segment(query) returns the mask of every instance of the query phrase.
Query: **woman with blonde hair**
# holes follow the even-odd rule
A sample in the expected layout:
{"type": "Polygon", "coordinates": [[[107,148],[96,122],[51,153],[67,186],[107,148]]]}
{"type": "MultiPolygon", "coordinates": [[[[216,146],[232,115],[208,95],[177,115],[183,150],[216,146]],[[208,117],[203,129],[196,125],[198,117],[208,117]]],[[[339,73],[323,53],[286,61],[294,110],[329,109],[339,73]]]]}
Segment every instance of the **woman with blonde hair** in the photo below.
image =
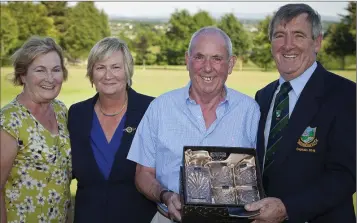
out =
{"type": "Polygon", "coordinates": [[[70,203],[71,164],[69,134],[67,128],[67,109],[63,103],[55,99],[61,90],[62,82],[67,79],[67,71],[65,67],[61,48],[50,38],[33,37],[26,42],[13,56],[14,75],[13,84],[23,86],[22,92],[12,101],[0,110],[0,122],[1,142],[0,146],[1,163],[1,193],[0,197],[1,205],[1,223],[24,222],[28,223],[37,222],[65,222],[70,203]]]}
{"type": "Polygon", "coordinates": [[[126,159],[132,141],[137,127],[146,110],[153,98],[136,92],[131,88],[134,64],[132,56],[126,44],[118,38],[108,37],[99,41],[92,49],[88,58],[87,75],[91,83],[95,87],[97,92],[95,96],[91,98],[72,105],[69,110],[68,128],[70,133],[72,152],[73,173],[78,182],[75,203],[75,223],[99,222],[103,223],[116,222],[126,222],[145,223],[150,222],[156,212],[156,205],[137,191],[134,180],[136,168],[136,163],[126,159]]]}

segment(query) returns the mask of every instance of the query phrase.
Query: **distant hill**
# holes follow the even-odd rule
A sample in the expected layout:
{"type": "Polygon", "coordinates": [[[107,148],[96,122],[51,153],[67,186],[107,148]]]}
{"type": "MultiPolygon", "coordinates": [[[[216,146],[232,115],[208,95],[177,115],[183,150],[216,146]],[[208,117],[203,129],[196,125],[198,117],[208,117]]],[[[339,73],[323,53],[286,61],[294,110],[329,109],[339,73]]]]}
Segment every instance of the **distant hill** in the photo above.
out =
{"type": "Polygon", "coordinates": [[[119,22],[136,22],[151,23],[156,24],[167,23],[169,20],[169,18],[159,17],[150,17],[152,18],[144,17],[129,17],[113,16],[109,16],[109,20],[112,22],[118,21],[119,22]]]}
{"type": "MultiPolygon", "coordinates": [[[[110,20],[113,21],[131,21],[136,22],[155,23],[165,23],[169,21],[169,17],[123,17],[119,16],[109,15],[110,20]]],[[[264,19],[268,14],[247,13],[235,13],[238,19],[245,21],[248,23],[256,23],[264,19]]],[[[329,16],[321,15],[322,21],[332,23],[336,22],[340,22],[340,18],[336,16],[329,16]]],[[[211,14],[215,19],[218,19],[223,15],[218,13],[214,14],[215,13],[211,14]]]]}
{"type": "MultiPolygon", "coordinates": [[[[116,35],[122,32],[125,32],[127,36],[132,36],[129,38],[133,38],[138,27],[144,25],[148,25],[156,28],[157,29],[166,30],[168,25],[169,17],[129,17],[113,16],[109,16],[110,20],[110,27],[112,35],[116,35]]],[[[260,21],[264,19],[268,14],[259,14],[239,13],[235,14],[241,23],[242,23],[246,30],[253,32],[257,27],[260,21]]],[[[322,16],[322,30],[324,34],[331,24],[339,22],[340,18],[331,16],[322,16]]],[[[218,19],[222,16],[211,14],[216,19],[218,19]]]]}

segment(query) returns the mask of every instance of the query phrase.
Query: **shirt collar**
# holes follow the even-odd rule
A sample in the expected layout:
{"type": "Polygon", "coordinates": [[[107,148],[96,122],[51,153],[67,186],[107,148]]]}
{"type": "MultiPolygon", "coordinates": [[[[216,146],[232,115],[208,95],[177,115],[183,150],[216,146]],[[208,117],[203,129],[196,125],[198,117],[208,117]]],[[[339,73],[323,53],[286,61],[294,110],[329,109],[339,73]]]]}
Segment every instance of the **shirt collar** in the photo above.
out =
{"type": "MultiPolygon", "coordinates": [[[[292,85],[293,90],[297,96],[298,98],[306,84],[312,75],[315,70],[317,66],[316,60],[306,71],[296,78],[290,81],[291,87],[292,85]]],[[[279,85],[280,85],[285,82],[285,81],[282,76],[280,76],[279,81],[279,85]]]]}
{"type": "MultiPolygon", "coordinates": [[[[193,81],[189,81],[187,85],[184,88],[184,99],[189,102],[193,104],[198,104],[194,101],[196,100],[191,99],[189,95],[189,90],[191,86],[192,82],[193,81]]],[[[226,103],[224,102],[229,102],[231,97],[231,93],[228,89],[226,85],[224,85],[224,88],[226,92],[225,100],[220,103],[221,104],[226,103]]]]}

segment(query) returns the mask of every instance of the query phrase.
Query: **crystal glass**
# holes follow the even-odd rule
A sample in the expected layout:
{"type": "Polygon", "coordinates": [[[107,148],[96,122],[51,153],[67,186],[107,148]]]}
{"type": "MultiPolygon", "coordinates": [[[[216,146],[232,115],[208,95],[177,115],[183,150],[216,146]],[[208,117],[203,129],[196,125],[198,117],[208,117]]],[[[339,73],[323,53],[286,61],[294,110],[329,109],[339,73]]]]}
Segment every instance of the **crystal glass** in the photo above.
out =
{"type": "Polygon", "coordinates": [[[258,189],[254,186],[239,186],[235,188],[237,189],[236,190],[237,202],[239,205],[243,205],[251,203],[259,200],[260,198],[258,189]]]}
{"type": "Polygon", "coordinates": [[[186,189],[187,195],[186,199],[188,203],[212,203],[211,189],[211,185],[209,173],[209,169],[204,167],[196,166],[187,166],[186,169],[186,189]]]}
{"type": "Polygon", "coordinates": [[[211,183],[213,187],[220,187],[224,186],[233,187],[233,179],[232,168],[231,168],[226,164],[228,163],[220,162],[210,162],[205,165],[209,168],[211,176],[211,183]]]}
{"type": "Polygon", "coordinates": [[[213,188],[212,189],[212,195],[214,199],[214,203],[217,204],[236,204],[236,199],[234,187],[215,187],[213,188]]]}
{"type": "Polygon", "coordinates": [[[252,161],[248,159],[244,159],[235,166],[234,168],[235,182],[236,186],[256,186],[257,184],[256,168],[255,164],[251,162],[252,161]]]}

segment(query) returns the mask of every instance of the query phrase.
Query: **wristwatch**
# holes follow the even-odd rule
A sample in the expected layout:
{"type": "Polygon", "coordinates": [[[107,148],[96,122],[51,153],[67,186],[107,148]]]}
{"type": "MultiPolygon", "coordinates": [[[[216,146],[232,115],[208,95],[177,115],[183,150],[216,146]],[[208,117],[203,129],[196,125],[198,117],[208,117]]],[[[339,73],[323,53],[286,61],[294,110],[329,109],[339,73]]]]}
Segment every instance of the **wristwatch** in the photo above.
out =
{"type": "Polygon", "coordinates": [[[163,189],[160,193],[159,198],[160,198],[160,202],[164,204],[163,197],[163,196],[166,192],[170,192],[175,193],[171,190],[167,189],[163,189]]]}

